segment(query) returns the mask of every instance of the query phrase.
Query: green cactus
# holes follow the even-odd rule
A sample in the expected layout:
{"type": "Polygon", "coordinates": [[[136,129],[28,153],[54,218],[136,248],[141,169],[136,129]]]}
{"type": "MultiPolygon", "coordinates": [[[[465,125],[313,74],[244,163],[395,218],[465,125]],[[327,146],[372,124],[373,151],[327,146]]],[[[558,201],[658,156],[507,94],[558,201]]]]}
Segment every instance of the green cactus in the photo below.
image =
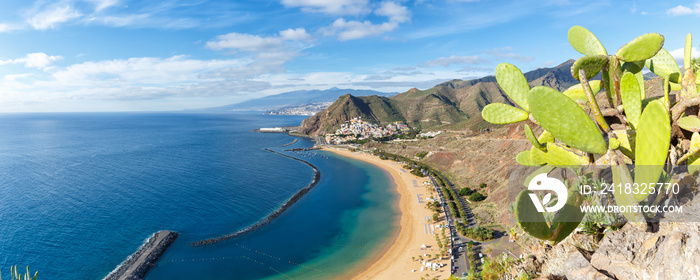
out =
{"type": "Polygon", "coordinates": [[[524,124],[524,129],[526,136],[528,139],[533,145],[535,147],[538,149],[542,150],[546,150],[545,147],[542,146],[535,136],[531,128],[528,124],[524,124]]]}
{"type": "MultiPolygon", "coordinates": [[[[690,174],[698,174],[700,171],[700,153],[697,152],[689,155],[687,164],[688,166],[688,170],[690,174]]],[[[690,146],[689,150],[700,150],[700,133],[696,132],[694,132],[691,138],[690,146]]]]}
{"type": "Polygon", "coordinates": [[[676,83],[680,83],[680,77],[681,73],[679,68],[674,58],[669,52],[662,48],[655,56],[650,59],[646,60],[645,65],[648,69],[657,75],[661,77],[667,77],[671,82],[676,83]]]}
{"type": "Polygon", "coordinates": [[[529,114],[528,112],[505,104],[499,103],[491,103],[484,107],[482,111],[482,117],[487,121],[491,123],[498,124],[502,124],[513,123],[523,121],[528,119],[529,114]]]}
{"type": "Polygon", "coordinates": [[[545,219],[544,215],[537,210],[529,196],[532,191],[524,190],[516,197],[516,218],[520,227],[527,233],[536,238],[544,240],[552,240],[552,232],[545,219]]]}
{"type": "MultiPolygon", "coordinates": [[[[10,274],[11,280],[36,280],[38,276],[38,271],[34,273],[33,277],[29,270],[29,269],[28,265],[26,269],[26,274],[22,274],[17,270],[17,266],[11,266],[10,269],[10,274]]],[[[0,275],[0,280],[2,279],[1,274],[0,275]]]]}
{"type": "Polygon", "coordinates": [[[637,37],[619,49],[615,54],[618,59],[622,61],[643,61],[653,57],[663,46],[664,42],[664,38],[662,35],[655,33],[650,33],[637,37]]]}
{"type": "Polygon", "coordinates": [[[541,143],[554,143],[555,139],[553,135],[549,132],[545,130],[545,131],[542,132],[538,138],[538,141],[541,143]]]}
{"type": "Polygon", "coordinates": [[[678,126],[688,131],[695,132],[700,132],[700,119],[696,116],[688,116],[678,119],[677,122],[678,126]]]}
{"type": "Polygon", "coordinates": [[[571,166],[584,165],[589,163],[588,157],[584,155],[580,154],[576,151],[562,147],[561,145],[554,143],[546,143],[546,152],[541,152],[541,157],[543,161],[550,165],[557,166],[571,166]]]}
{"type": "Polygon", "coordinates": [[[641,99],[645,99],[646,97],[645,92],[645,88],[644,77],[642,71],[644,67],[645,67],[644,62],[626,62],[622,64],[622,68],[623,72],[629,72],[633,74],[637,80],[640,93],[641,99]]]}
{"type": "MultiPolygon", "coordinates": [[[[654,100],[643,111],[640,119],[636,137],[635,162],[635,182],[642,183],[657,183],[661,174],[668,154],[671,137],[671,129],[669,115],[664,104],[658,100],[654,100]]],[[[637,201],[643,200],[647,196],[639,194],[634,196],[637,201]]]]}
{"type": "Polygon", "coordinates": [[[507,95],[517,104],[526,111],[529,111],[529,108],[527,99],[527,95],[530,88],[526,79],[520,70],[514,65],[506,63],[502,63],[497,66],[495,73],[496,78],[498,83],[507,95]]]}
{"type": "MultiPolygon", "coordinates": [[[[562,93],[582,106],[588,102],[588,98],[585,92],[582,84],[578,84],[569,88],[562,93]]],[[[590,88],[593,94],[596,95],[600,92],[603,87],[602,82],[598,80],[589,81],[590,88]]]]}
{"type": "Polygon", "coordinates": [[[607,55],[607,51],[602,44],[594,34],[585,28],[580,26],[575,26],[570,28],[568,32],[568,39],[571,45],[579,52],[587,56],[598,55],[607,55]]]}
{"type": "MultiPolygon", "coordinates": [[[[651,33],[640,36],[621,47],[614,55],[609,55],[603,45],[593,33],[580,26],[573,26],[568,33],[568,39],[573,48],[584,55],[575,62],[571,69],[571,75],[582,83],[562,92],[546,87],[535,87],[526,92],[529,87],[520,70],[509,64],[500,64],[496,71],[497,80],[508,96],[524,110],[501,104],[482,112],[484,119],[493,123],[504,123],[531,120],[545,131],[536,139],[530,124],[525,124],[524,132],[533,147],[517,155],[516,159],[520,164],[548,168],[567,165],[612,164],[613,183],[619,184],[668,182],[672,177],[664,170],[664,164],[687,164],[690,173],[700,173],[700,120],[697,116],[700,104],[698,67],[691,67],[690,51],[693,37],[689,34],[686,38],[683,73],[669,52],[663,48],[665,39],[661,34],[651,33]],[[664,79],[662,97],[647,98],[643,75],[645,67],[664,79]],[[605,88],[608,104],[599,105],[595,95],[605,88]],[[671,132],[673,126],[692,132],[692,138],[680,131],[671,132]],[[588,80],[602,72],[602,81],[588,80]],[[633,172],[625,164],[634,164],[633,172]],[[673,99],[674,91],[681,91],[673,99]]],[[[525,232],[537,238],[557,243],[570,234],[579,223],[561,223],[581,219],[583,214],[576,210],[581,198],[573,196],[571,204],[555,214],[550,225],[542,213],[537,212],[529,197],[532,191],[523,191],[518,195],[516,203],[518,223],[525,232]]],[[[640,203],[659,203],[660,195],[653,201],[645,201],[648,195],[615,192],[615,202],[620,205],[634,205],[640,203]]],[[[652,214],[624,212],[629,222],[642,222],[652,214]]]]}
{"type": "Polygon", "coordinates": [[[590,153],[603,154],[607,151],[607,144],[598,129],[596,125],[588,116],[585,111],[572,100],[561,93],[553,89],[545,87],[534,87],[530,92],[528,99],[531,106],[531,112],[533,116],[541,126],[555,137],[571,147],[590,153]]]}
{"type": "Polygon", "coordinates": [[[579,77],[579,70],[583,69],[586,74],[586,79],[590,79],[594,77],[604,68],[608,61],[608,57],[603,55],[597,55],[593,56],[586,56],[581,58],[576,61],[571,69],[572,75],[577,80],[581,81],[581,77],[579,77]]]}
{"type": "Polygon", "coordinates": [[[581,197],[575,192],[569,192],[569,198],[564,207],[555,213],[550,226],[543,214],[537,210],[530,197],[533,192],[528,190],[524,190],[517,196],[515,207],[516,220],[523,231],[538,239],[551,241],[556,244],[562,241],[572,232],[576,229],[584,215],[581,211],[579,207],[582,201],[581,197]],[[572,222],[578,220],[579,222],[572,222]]]}
{"type": "Polygon", "coordinates": [[[637,79],[634,74],[628,72],[623,75],[621,83],[621,92],[622,102],[624,107],[624,111],[628,121],[633,129],[637,127],[641,113],[642,109],[642,98],[637,79]]]}
{"type": "Polygon", "coordinates": [[[681,81],[681,93],[680,91],[681,100],[686,100],[691,99],[699,95],[697,91],[695,74],[691,66],[692,35],[687,33],[685,44],[684,57],[684,68],[685,68],[683,77],[681,81]]]}

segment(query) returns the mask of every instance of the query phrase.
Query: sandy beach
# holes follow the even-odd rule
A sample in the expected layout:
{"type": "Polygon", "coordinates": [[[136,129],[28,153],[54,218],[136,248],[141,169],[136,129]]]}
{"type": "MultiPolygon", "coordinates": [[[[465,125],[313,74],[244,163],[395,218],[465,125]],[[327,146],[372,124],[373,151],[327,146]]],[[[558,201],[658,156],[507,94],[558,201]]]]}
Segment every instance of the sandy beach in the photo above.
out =
{"type": "Polygon", "coordinates": [[[399,194],[400,226],[398,235],[391,246],[376,259],[363,268],[359,268],[350,275],[354,279],[419,279],[423,277],[427,279],[446,279],[450,276],[449,258],[437,259],[433,257],[429,260],[425,254],[435,255],[440,252],[434,234],[442,232],[437,226],[445,221],[444,212],[440,217],[439,222],[435,223],[427,219],[433,214],[425,205],[431,196],[438,196],[432,191],[432,186],[425,187],[423,181],[428,181],[427,177],[421,178],[407,172],[399,163],[389,160],[382,160],[373,155],[345,150],[326,148],[323,149],[340,155],[370,163],[387,171],[392,177],[399,194]],[[411,258],[416,258],[420,256],[430,262],[441,263],[445,266],[435,271],[431,270],[421,271],[422,262],[411,258]],[[421,248],[425,244],[428,248],[421,248]]]}

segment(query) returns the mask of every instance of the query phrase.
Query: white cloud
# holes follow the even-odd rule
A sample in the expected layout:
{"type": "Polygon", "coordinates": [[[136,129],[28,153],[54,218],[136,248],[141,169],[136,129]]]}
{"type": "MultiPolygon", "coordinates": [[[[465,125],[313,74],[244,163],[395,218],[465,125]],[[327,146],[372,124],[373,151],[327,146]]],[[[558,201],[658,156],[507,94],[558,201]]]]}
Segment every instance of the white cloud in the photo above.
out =
{"type": "Polygon", "coordinates": [[[700,15],[700,3],[696,3],[692,8],[687,6],[679,5],[668,10],[667,9],[667,14],[673,16],[696,15],[700,15]]]}
{"type": "Polygon", "coordinates": [[[22,27],[18,25],[5,23],[0,23],[0,33],[10,32],[11,31],[18,30],[22,29],[22,27]]]}
{"type": "Polygon", "coordinates": [[[286,7],[300,7],[304,12],[315,13],[322,13],[336,15],[356,15],[368,12],[369,8],[369,0],[281,0],[282,4],[286,7]]]}
{"type": "Polygon", "coordinates": [[[361,22],[357,21],[347,21],[341,18],[334,21],[332,25],[323,29],[322,32],[327,35],[337,35],[339,40],[344,41],[363,38],[370,36],[377,36],[393,30],[398,27],[398,23],[392,22],[387,22],[380,24],[374,24],[369,21],[365,21],[361,22]]]}
{"type": "Polygon", "coordinates": [[[426,66],[442,66],[447,67],[453,64],[477,64],[481,63],[485,61],[485,59],[481,57],[476,55],[472,56],[457,56],[453,55],[449,57],[443,57],[433,60],[428,61],[423,64],[426,66]]]}
{"type": "Polygon", "coordinates": [[[110,7],[117,5],[119,2],[119,0],[87,0],[95,5],[95,11],[98,12],[110,7]]]}
{"type": "Polygon", "coordinates": [[[411,14],[406,7],[391,1],[386,1],[381,3],[378,9],[373,12],[377,15],[387,17],[389,21],[379,24],[375,24],[367,20],[363,21],[347,21],[342,18],[337,19],[329,26],[321,29],[321,33],[327,36],[333,35],[337,35],[339,40],[344,41],[380,35],[398,28],[401,23],[409,22],[411,18],[411,14]]]}
{"type": "Polygon", "coordinates": [[[68,5],[62,6],[54,6],[46,10],[41,11],[30,16],[27,21],[32,27],[38,30],[52,29],[56,27],[57,24],[63,23],[82,16],[82,14],[74,9],[68,5]]]}
{"type": "Polygon", "coordinates": [[[263,36],[240,33],[233,33],[217,36],[215,40],[210,41],[206,43],[206,47],[215,50],[233,49],[234,50],[246,52],[262,52],[281,51],[290,43],[307,42],[314,38],[303,28],[298,28],[296,29],[289,29],[279,32],[279,35],[265,37],[263,36]]]}
{"type": "Polygon", "coordinates": [[[59,82],[66,84],[73,84],[88,85],[97,82],[101,83],[106,82],[129,84],[155,84],[185,82],[198,80],[198,75],[212,70],[233,67],[239,67],[246,64],[247,60],[202,60],[188,59],[181,55],[163,59],[151,57],[120,59],[74,64],[55,72],[52,76],[59,82]]]}
{"type": "Polygon", "coordinates": [[[62,56],[50,56],[44,53],[30,53],[24,57],[15,59],[5,60],[0,60],[0,65],[11,64],[24,64],[25,67],[30,68],[44,69],[54,62],[63,58],[62,56]]]}
{"type": "Polygon", "coordinates": [[[530,56],[519,55],[512,52],[512,48],[510,47],[501,47],[503,48],[498,48],[484,51],[486,52],[486,53],[499,58],[508,58],[517,60],[523,62],[529,62],[533,60],[534,58],[530,56]]]}
{"type": "Polygon", "coordinates": [[[411,14],[406,7],[390,1],[386,1],[381,3],[379,8],[374,11],[375,14],[388,17],[390,22],[404,23],[405,22],[410,21],[411,14]]]}

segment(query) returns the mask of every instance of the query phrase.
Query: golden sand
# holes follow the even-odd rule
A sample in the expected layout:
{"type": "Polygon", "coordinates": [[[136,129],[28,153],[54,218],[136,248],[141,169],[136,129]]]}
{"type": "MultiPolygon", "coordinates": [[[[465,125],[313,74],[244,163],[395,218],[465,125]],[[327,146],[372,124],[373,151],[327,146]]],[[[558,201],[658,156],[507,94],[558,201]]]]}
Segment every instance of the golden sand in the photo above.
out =
{"type": "MultiPolygon", "coordinates": [[[[434,234],[430,232],[438,233],[442,232],[437,227],[438,223],[434,223],[430,220],[426,221],[426,217],[432,217],[433,213],[425,206],[431,196],[438,197],[431,186],[425,187],[422,182],[428,181],[427,177],[422,178],[401,170],[403,165],[389,160],[382,160],[375,156],[368,154],[329,148],[323,149],[344,156],[369,163],[386,170],[392,177],[399,195],[400,227],[398,234],[386,251],[381,254],[376,260],[369,263],[364,267],[357,268],[349,275],[354,279],[419,279],[423,278],[430,279],[437,277],[444,280],[450,276],[450,258],[437,259],[433,257],[427,261],[445,264],[436,271],[428,270],[421,272],[422,262],[411,259],[426,254],[435,255],[440,253],[434,234]],[[418,194],[422,197],[423,203],[419,203],[418,194]],[[417,182],[418,187],[414,187],[413,180],[417,182]],[[421,248],[424,243],[428,248],[421,248]]],[[[439,223],[444,223],[444,213],[441,214],[439,223]]],[[[442,238],[442,234],[438,235],[442,238]]]]}

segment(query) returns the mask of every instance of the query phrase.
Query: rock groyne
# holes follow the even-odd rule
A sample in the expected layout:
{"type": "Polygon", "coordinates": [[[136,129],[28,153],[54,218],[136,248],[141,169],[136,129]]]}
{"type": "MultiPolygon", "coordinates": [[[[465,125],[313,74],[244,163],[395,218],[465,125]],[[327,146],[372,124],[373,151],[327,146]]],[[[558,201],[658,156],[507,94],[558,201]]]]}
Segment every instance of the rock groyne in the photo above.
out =
{"type": "Polygon", "coordinates": [[[147,272],[151,269],[166,250],[174,241],[177,237],[178,233],[172,231],[164,230],[155,233],[149,238],[146,241],[135,253],[131,255],[114,270],[102,280],[139,280],[143,279],[147,272]]]}
{"type": "Polygon", "coordinates": [[[284,147],[289,146],[296,143],[297,141],[298,143],[298,138],[295,138],[291,143],[283,144],[285,145],[280,145],[280,147],[284,147]]]}
{"type": "Polygon", "coordinates": [[[254,224],[248,227],[230,234],[191,243],[191,246],[197,247],[222,241],[234,238],[253,231],[270,222],[281,214],[300,199],[304,195],[310,191],[320,180],[320,171],[312,164],[304,160],[274,151],[266,148],[264,150],[286,157],[302,162],[311,167],[314,173],[313,180],[305,187],[296,193],[276,210],[266,217],[254,224]]]}

